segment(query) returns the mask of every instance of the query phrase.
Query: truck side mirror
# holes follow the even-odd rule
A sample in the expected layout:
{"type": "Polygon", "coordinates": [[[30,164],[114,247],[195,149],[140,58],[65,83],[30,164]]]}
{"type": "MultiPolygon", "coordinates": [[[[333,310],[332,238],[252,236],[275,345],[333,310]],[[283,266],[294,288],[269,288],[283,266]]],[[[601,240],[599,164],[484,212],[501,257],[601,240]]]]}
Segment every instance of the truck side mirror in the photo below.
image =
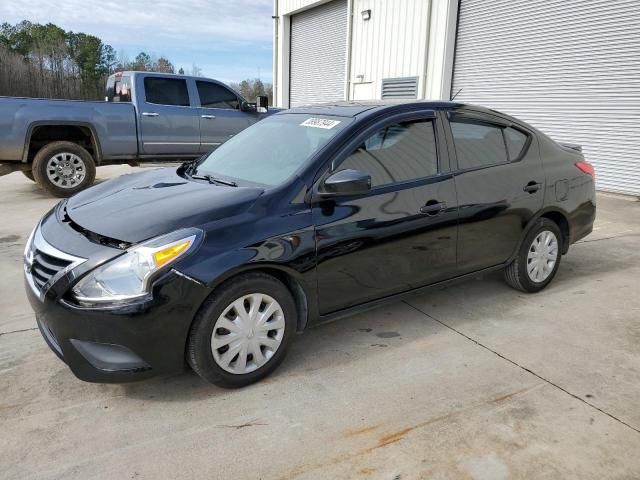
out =
{"type": "Polygon", "coordinates": [[[244,112],[251,112],[255,113],[257,110],[257,104],[252,102],[242,101],[240,105],[240,110],[244,112]]]}
{"type": "Polygon", "coordinates": [[[268,97],[263,95],[259,95],[261,96],[257,96],[257,110],[260,112],[266,112],[268,109],[268,97]]]}

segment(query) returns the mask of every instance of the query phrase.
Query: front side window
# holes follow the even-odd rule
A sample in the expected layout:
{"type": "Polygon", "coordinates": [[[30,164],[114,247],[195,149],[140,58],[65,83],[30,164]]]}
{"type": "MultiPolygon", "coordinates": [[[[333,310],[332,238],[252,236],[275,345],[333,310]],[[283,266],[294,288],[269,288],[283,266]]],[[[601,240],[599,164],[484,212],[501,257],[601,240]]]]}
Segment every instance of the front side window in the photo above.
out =
{"type": "Polygon", "coordinates": [[[371,177],[373,187],[381,186],[428,177],[438,173],[438,166],[434,125],[432,120],[420,120],[397,123],[379,130],[362,143],[359,148],[346,158],[339,166],[338,170],[353,169],[368,173],[371,177]]]}
{"type": "Polygon", "coordinates": [[[321,115],[297,114],[291,113],[274,115],[260,121],[236,135],[208,155],[197,167],[197,173],[224,177],[237,181],[268,186],[277,186],[289,178],[302,167],[321,149],[353,121],[352,118],[321,115]]]}
{"type": "Polygon", "coordinates": [[[177,106],[190,106],[186,81],[182,79],[155,77],[146,77],[144,80],[146,102],[155,104],[177,106]]]}
{"type": "Polygon", "coordinates": [[[502,127],[481,123],[477,123],[469,121],[451,121],[450,124],[455,146],[459,169],[466,169],[475,168],[504,163],[509,162],[505,142],[503,138],[502,127]]]}
{"type": "Polygon", "coordinates": [[[200,100],[201,106],[205,108],[214,108],[235,109],[239,109],[239,102],[237,96],[233,92],[222,86],[212,82],[196,81],[197,88],[200,100]]]}

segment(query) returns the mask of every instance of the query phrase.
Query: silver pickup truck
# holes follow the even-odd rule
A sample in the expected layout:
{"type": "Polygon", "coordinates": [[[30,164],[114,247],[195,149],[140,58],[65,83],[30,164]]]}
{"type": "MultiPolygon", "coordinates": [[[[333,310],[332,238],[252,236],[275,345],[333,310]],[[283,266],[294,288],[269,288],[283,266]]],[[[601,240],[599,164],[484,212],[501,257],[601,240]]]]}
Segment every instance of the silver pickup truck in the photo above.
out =
{"type": "Polygon", "coordinates": [[[95,178],[96,166],[123,163],[136,164],[141,161],[174,160],[187,160],[201,156],[273,111],[267,111],[267,97],[259,97],[257,103],[249,103],[239,94],[223,83],[205,78],[144,72],[120,72],[108,77],[105,102],[95,101],[55,100],[11,97],[0,97],[0,175],[19,170],[53,195],[67,197],[91,185],[95,178]]]}

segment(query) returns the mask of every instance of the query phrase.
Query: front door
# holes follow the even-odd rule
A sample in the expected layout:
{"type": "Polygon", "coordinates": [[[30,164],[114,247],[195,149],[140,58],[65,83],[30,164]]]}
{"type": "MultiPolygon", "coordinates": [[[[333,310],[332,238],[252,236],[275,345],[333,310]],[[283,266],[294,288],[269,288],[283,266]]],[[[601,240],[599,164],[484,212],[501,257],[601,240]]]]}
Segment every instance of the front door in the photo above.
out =
{"type": "Polygon", "coordinates": [[[360,146],[348,154],[344,160],[335,162],[332,170],[354,169],[371,174],[372,188],[368,194],[350,197],[344,196],[321,201],[314,205],[312,212],[316,230],[318,289],[320,313],[326,314],[378,298],[413,289],[452,276],[456,265],[457,206],[453,176],[449,172],[446,149],[442,140],[443,132],[432,113],[379,126],[363,136],[360,146]]]}
{"type": "Polygon", "coordinates": [[[458,233],[458,272],[462,274],[505,263],[515,252],[525,229],[531,219],[542,207],[545,183],[545,177],[535,138],[526,128],[492,117],[459,111],[450,115],[450,130],[457,158],[457,169],[455,178],[458,197],[460,221],[458,233]]]}
{"type": "Polygon", "coordinates": [[[199,112],[201,152],[205,153],[212,150],[255,122],[258,114],[240,111],[240,100],[236,94],[223,85],[211,81],[197,80],[196,84],[201,107],[199,112]]]}
{"type": "Polygon", "coordinates": [[[191,107],[186,80],[182,79],[156,76],[140,76],[138,91],[144,91],[144,99],[139,101],[140,131],[143,154],[174,155],[179,155],[183,154],[191,156],[199,152],[200,144],[200,131],[198,113],[198,109],[191,107]]]}

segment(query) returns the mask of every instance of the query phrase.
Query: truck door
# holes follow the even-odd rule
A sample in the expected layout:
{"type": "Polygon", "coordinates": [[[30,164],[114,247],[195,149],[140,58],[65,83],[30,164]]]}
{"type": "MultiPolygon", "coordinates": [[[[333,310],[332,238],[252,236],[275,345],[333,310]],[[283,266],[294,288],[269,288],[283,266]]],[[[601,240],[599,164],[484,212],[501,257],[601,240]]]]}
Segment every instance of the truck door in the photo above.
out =
{"type": "Polygon", "coordinates": [[[198,109],[191,107],[186,79],[152,76],[143,76],[143,86],[137,83],[138,91],[143,90],[143,95],[139,101],[140,131],[143,154],[174,155],[193,155],[199,153],[200,135],[198,109]]]}
{"type": "Polygon", "coordinates": [[[232,91],[223,85],[216,82],[201,80],[197,80],[196,85],[200,103],[199,115],[200,135],[200,151],[204,153],[212,150],[256,121],[257,115],[251,112],[244,112],[240,110],[241,99],[232,91]]]}

